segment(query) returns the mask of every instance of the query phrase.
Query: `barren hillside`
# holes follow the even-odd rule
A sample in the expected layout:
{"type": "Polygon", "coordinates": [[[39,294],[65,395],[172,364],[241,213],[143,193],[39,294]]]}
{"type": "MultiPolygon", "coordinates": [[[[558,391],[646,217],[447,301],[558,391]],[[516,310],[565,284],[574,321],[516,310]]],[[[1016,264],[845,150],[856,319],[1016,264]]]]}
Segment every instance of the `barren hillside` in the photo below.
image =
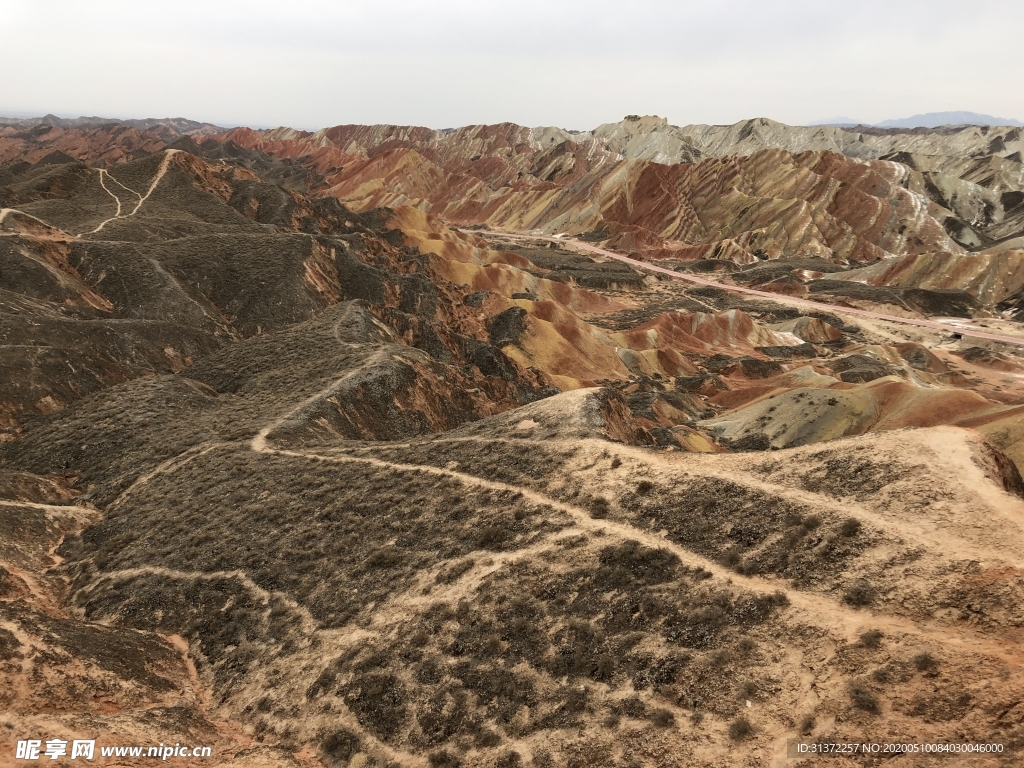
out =
{"type": "MultiPolygon", "coordinates": [[[[976,766],[1014,765],[1024,747],[1024,332],[1015,317],[1024,280],[1019,250],[998,245],[1019,226],[1019,138],[1002,129],[900,133],[791,128],[759,120],[733,127],[674,128],[657,119],[631,119],[584,134],[507,125],[445,132],[387,126],[163,138],[141,126],[0,128],[0,642],[0,747],[36,732],[67,739],[108,735],[114,744],[209,744],[219,766],[790,766],[787,739],[1000,743],[1017,754],[970,760],[976,766]]],[[[931,758],[902,755],[885,764],[930,766],[931,758]]]]}

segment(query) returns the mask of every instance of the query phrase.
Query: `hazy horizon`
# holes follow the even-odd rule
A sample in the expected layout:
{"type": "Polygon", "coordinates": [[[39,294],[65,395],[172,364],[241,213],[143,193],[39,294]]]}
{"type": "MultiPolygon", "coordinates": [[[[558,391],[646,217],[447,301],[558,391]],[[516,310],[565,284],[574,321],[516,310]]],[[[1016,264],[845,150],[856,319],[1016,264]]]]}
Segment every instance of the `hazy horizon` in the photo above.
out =
{"type": "Polygon", "coordinates": [[[863,3],[855,17],[840,9],[799,0],[767,4],[735,0],[714,5],[643,0],[624,12],[611,4],[570,1],[547,5],[529,0],[514,12],[456,0],[434,2],[309,2],[286,9],[268,2],[179,2],[174,13],[123,0],[98,0],[86,6],[66,0],[12,0],[0,25],[0,66],[19,75],[6,81],[0,112],[131,118],[181,116],[222,125],[285,126],[308,129],[347,123],[391,123],[442,127],[501,122],[589,129],[632,113],[662,115],[674,124],[731,124],[757,115],[800,126],[835,115],[852,115],[870,123],[922,113],[967,109],[1010,119],[1024,118],[1024,96],[1017,87],[1024,69],[1016,54],[1015,30],[1024,25],[1024,8],[993,2],[863,3]]]}
{"type": "MultiPolygon", "coordinates": [[[[186,119],[227,129],[245,127],[260,131],[286,128],[314,132],[343,124],[317,126],[301,126],[284,124],[272,125],[246,124],[224,121],[213,120],[186,115],[119,115],[77,114],[53,110],[48,110],[41,112],[30,112],[23,110],[6,110],[0,106],[0,118],[21,119],[37,119],[50,115],[63,119],[82,119],[94,118],[115,121],[140,120],[165,120],[186,119]]],[[[876,124],[849,118],[838,117],[799,124],[783,123],[790,125],[803,125],[807,127],[858,125],[872,126],[876,124]]],[[[400,124],[439,130],[450,130],[469,125],[479,125],[484,123],[466,123],[459,126],[425,126],[421,124],[400,124]]],[[[555,127],[571,131],[597,129],[597,125],[582,128],[578,127],[554,126],[550,125],[529,125],[525,127],[555,127]]],[[[763,119],[775,120],[767,115],[758,115],[727,124],[697,123],[708,125],[733,125],[750,120],[763,119]]],[[[884,121],[875,127],[890,127],[886,123],[902,122],[901,117],[884,121]]],[[[1004,125],[1019,125],[1020,122],[1006,116],[996,116],[1011,121],[1004,125]]],[[[948,112],[964,113],[964,110],[949,110],[948,112]]],[[[616,120],[605,121],[612,123],[621,121],[625,116],[616,120]]],[[[903,119],[923,116],[915,115],[903,119]]],[[[364,125],[373,123],[356,123],[364,125]]]]}

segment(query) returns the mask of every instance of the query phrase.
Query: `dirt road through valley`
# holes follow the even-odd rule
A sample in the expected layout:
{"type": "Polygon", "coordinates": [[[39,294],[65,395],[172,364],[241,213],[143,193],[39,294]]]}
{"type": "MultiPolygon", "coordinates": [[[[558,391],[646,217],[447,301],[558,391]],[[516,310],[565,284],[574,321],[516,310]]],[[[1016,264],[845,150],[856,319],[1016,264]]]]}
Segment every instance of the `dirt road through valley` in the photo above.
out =
{"type": "Polygon", "coordinates": [[[486,230],[468,231],[475,234],[496,236],[519,240],[537,240],[573,246],[578,249],[625,263],[637,268],[697,284],[760,297],[779,302],[796,304],[835,314],[847,314],[930,329],[966,337],[990,340],[1024,347],[1024,336],[1019,337],[985,332],[939,321],[901,317],[777,294],[745,287],[722,283],[658,266],[576,240],[558,237],[516,232],[505,232],[486,230]]]}

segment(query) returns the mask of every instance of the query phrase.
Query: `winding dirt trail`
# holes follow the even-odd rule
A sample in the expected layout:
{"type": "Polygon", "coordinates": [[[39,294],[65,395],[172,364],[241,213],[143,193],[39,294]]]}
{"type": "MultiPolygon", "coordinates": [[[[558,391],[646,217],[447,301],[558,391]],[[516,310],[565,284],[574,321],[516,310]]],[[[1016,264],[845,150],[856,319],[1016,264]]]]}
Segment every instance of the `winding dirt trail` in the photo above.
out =
{"type": "MultiPolygon", "coordinates": [[[[280,410],[248,443],[249,449],[257,453],[328,464],[355,463],[392,472],[414,472],[455,479],[466,486],[522,495],[530,503],[567,515],[573,523],[555,535],[526,545],[523,549],[499,553],[489,553],[446,589],[453,595],[470,593],[488,576],[511,563],[553,548],[560,538],[581,533],[595,535],[597,541],[636,541],[649,547],[667,550],[676,555],[683,564],[709,572],[722,584],[757,595],[783,594],[790,604],[784,610],[786,623],[824,633],[836,643],[856,643],[859,635],[868,630],[879,630],[899,644],[941,648],[953,655],[966,654],[1013,664],[1022,663],[1020,645],[1008,639],[984,635],[972,627],[956,626],[851,608],[825,595],[790,588],[785,582],[768,577],[741,575],[658,534],[621,521],[593,518],[587,510],[559,500],[537,490],[487,479],[451,468],[395,461],[351,453],[319,453],[313,450],[291,450],[273,446],[272,436],[279,427],[300,416],[310,405],[336,391],[354,373],[349,370],[314,394],[280,410]]],[[[421,589],[410,588],[395,594],[379,607],[373,624],[326,634],[323,639],[334,650],[365,642],[388,632],[404,616],[414,615],[438,595],[427,598],[421,589]]],[[[267,601],[272,595],[256,585],[244,571],[204,572],[180,572],[146,567],[104,574],[104,578],[121,579],[154,572],[171,578],[230,579],[267,601]]],[[[156,476],[172,471],[216,449],[236,443],[208,443],[192,447],[141,476],[111,505],[117,505],[156,476]]],[[[412,765],[426,765],[421,757],[397,750],[371,736],[348,707],[331,714],[353,732],[361,736],[373,751],[412,765]]],[[[829,685],[828,667],[803,666],[796,656],[793,664],[803,684],[797,694],[809,699],[816,697],[815,688],[829,685]]],[[[600,444],[601,446],[659,467],[679,463],[636,447],[600,444]]],[[[732,481],[755,484],[771,492],[790,490],[748,475],[732,481]]],[[[297,611],[307,629],[313,631],[314,623],[306,610],[286,596],[275,592],[297,611]]],[[[799,501],[821,503],[819,495],[801,491],[799,501]]],[[[179,641],[174,644],[188,663],[190,649],[179,641]]],[[[416,581],[419,587],[433,582],[428,572],[416,581]]],[[[358,345],[343,340],[339,332],[346,313],[335,328],[339,343],[358,345]]],[[[198,695],[205,694],[198,676],[192,681],[198,695]]],[[[584,441],[587,451],[597,450],[599,441],[584,441]]],[[[890,528],[891,521],[881,518],[871,521],[890,528]]],[[[295,681],[301,689],[308,681],[301,674],[295,681]]],[[[775,733],[776,742],[795,733],[775,733]]],[[[316,659],[309,659],[308,669],[317,669],[316,659]]],[[[371,352],[365,364],[372,365],[376,357],[371,352]]],[[[703,476],[704,467],[690,468],[703,476]]],[[[728,471],[710,473],[725,478],[728,471]]],[[[681,718],[686,714],[680,709],[675,714],[681,718]]],[[[365,450],[342,447],[333,450],[365,450]]],[[[530,745],[516,743],[525,750],[530,745]]],[[[910,536],[918,531],[904,530],[910,536]]]]}
{"type": "Polygon", "coordinates": [[[152,194],[159,183],[168,171],[171,158],[181,150],[167,149],[164,157],[158,170],[145,194],[141,196],[138,202],[131,212],[126,217],[134,216],[139,210],[143,204],[152,194]]]}
{"type": "MultiPolygon", "coordinates": [[[[897,534],[908,542],[915,541],[928,545],[935,552],[945,552],[953,542],[958,557],[1024,569],[1024,554],[1014,548],[1017,537],[998,537],[993,531],[987,542],[961,537],[952,538],[950,533],[927,517],[917,521],[908,521],[873,510],[849,498],[837,498],[812,491],[771,482],[733,466],[725,469],[708,466],[708,462],[699,460],[683,467],[681,455],[651,452],[637,447],[613,443],[608,444],[590,437],[573,441],[546,440],[545,444],[551,448],[585,449],[595,456],[604,450],[621,459],[630,458],[644,463],[656,470],[662,469],[730,482],[771,495],[783,497],[815,511],[829,510],[835,513],[855,517],[862,522],[897,534]]],[[[524,440],[495,437],[464,436],[438,439],[423,443],[386,444],[379,447],[361,447],[337,451],[373,451],[382,448],[411,448],[426,445],[461,443],[500,443],[521,447],[524,440]]],[[[1000,518],[998,524],[1015,526],[1024,537],[1024,519],[1007,514],[1000,518]]]]}
{"type": "Polygon", "coordinates": [[[851,315],[924,328],[967,337],[983,339],[1024,347],[1024,338],[983,332],[953,324],[930,320],[900,317],[855,308],[843,307],[796,297],[784,296],[770,292],[714,281],[651,264],[576,240],[535,234],[484,230],[466,230],[472,234],[483,234],[519,240],[537,240],[573,246],[578,249],[628,264],[636,268],[668,276],[696,284],[768,299],[776,302],[795,304],[839,315],[851,315]]]}
{"type": "Polygon", "coordinates": [[[554,499],[532,489],[484,479],[457,471],[426,465],[397,463],[370,457],[328,455],[268,447],[266,438],[272,428],[261,432],[260,442],[254,439],[249,446],[256,452],[331,463],[359,463],[384,469],[408,472],[420,472],[457,479],[464,484],[500,492],[519,493],[539,506],[546,506],[568,514],[579,529],[624,540],[634,540],[648,547],[666,549],[675,554],[687,566],[708,571],[721,580],[759,595],[770,595],[781,592],[789,601],[791,608],[803,614],[806,622],[829,630],[852,643],[862,631],[881,629],[893,634],[913,636],[960,650],[1001,656],[1020,651],[1013,644],[986,637],[959,626],[953,634],[942,627],[869,611],[851,609],[827,598],[815,594],[787,588],[782,581],[741,575],[699,555],[663,537],[621,522],[605,519],[596,519],[583,509],[554,499]]]}
{"type": "Polygon", "coordinates": [[[172,158],[172,156],[181,150],[167,149],[164,157],[145,195],[139,193],[123,185],[107,173],[105,169],[100,169],[100,182],[106,192],[117,201],[117,210],[114,216],[102,221],[94,230],[74,236],[79,239],[86,234],[95,234],[99,232],[108,224],[113,221],[133,217],[155,190],[160,181],[167,172],[172,158]],[[136,195],[139,199],[135,206],[129,213],[122,215],[122,203],[119,197],[112,192],[104,183],[105,175],[113,181],[127,191],[136,195]]]}
{"type": "Polygon", "coordinates": [[[24,501],[6,500],[0,499],[0,506],[19,507],[27,507],[46,511],[73,512],[85,513],[91,515],[97,514],[98,510],[88,507],[69,505],[55,505],[24,501]]]}
{"type": "Polygon", "coordinates": [[[124,184],[111,175],[103,168],[103,172],[106,176],[106,178],[116,184],[124,190],[136,196],[140,200],[142,199],[142,195],[135,190],[128,187],[124,184]]]}
{"type": "MultiPolygon", "coordinates": [[[[106,169],[98,169],[100,183],[102,188],[116,201],[116,208],[115,219],[121,216],[122,205],[119,197],[110,190],[105,184],[104,177],[108,175],[106,169]]],[[[102,224],[98,228],[93,231],[98,231],[102,226],[102,224]]]]}
{"type": "MultiPolygon", "coordinates": [[[[79,239],[86,235],[96,234],[103,230],[106,225],[116,220],[129,218],[137,214],[142,205],[152,194],[168,171],[172,157],[181,150],[167,149],[158,170],[144,195],[126,186],[110,175],[106,169],[97,169],[101,188],[116,202],[116,210],[115,215],[102,221],[92,230],[74,235],[68,235],[74,239],[79,239]],[[122,200],[106,184],[107,179],[138,198],[137,202],[132,210],[126,214],[122,214],[123,206],[122,200]]],[[[12,213],[27,217],[49,228],[60,232],[64,231],[52,225],[33,215],[14,208],[0,208],[0,224],[12,213]]],[[[0,236],[16,236],[22,233],[2,232],[0,236]]]]}
{"type": "MultiPolygon", "coordinates": [[[[16,214],[31,219],[44,226],[58,231],[63,231],[58,228],[29,213],[13,208],[0,208],[0,224],[11,214],[16,214]]],[[[21,234],[17,232],[8,232],[6,233],[0,233],[0,235],[7,236],[17,236],[21,234]]]]}

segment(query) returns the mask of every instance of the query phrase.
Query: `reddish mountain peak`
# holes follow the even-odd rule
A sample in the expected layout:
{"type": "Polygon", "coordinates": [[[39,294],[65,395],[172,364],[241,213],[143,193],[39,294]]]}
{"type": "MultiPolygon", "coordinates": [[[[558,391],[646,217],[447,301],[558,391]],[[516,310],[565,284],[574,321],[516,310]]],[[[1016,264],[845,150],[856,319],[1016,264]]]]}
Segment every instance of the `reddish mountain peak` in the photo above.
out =
{"type": "Polygon", "coordinates": [[[230,140],[243,147],[251,149],[259,146],[264,142],[264,137],[260,134],[252,129],[245,127],[238,127],[216,138],[222,140],[230,140]]]}

